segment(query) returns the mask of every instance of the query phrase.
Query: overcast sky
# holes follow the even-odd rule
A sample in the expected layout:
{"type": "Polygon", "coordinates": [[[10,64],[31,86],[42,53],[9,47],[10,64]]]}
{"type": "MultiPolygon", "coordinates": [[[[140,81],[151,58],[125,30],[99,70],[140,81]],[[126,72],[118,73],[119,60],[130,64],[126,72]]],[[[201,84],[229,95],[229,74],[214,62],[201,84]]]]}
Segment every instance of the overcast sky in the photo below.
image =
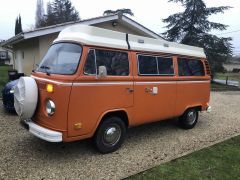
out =
{"type": "MultiPolygon", "coordinates": [[[[81,19],[85,19],[103,15],[104,10],[111,9],[113,10],[121,8],[129,8],[134,12],[134,17],[129,17],[131,18],[157,33],[161,33],[165,31],[164,27],[166,24],[162,23],[162,19],[165,18],[174,13],[182,11],[183,9],[180,4],[172,3],[168,3],[168,0],[72,0],[72,2],[75,7],[79,12],[81,19]]],[[[21,13],[22,20],[23,30],[28,30],[32,28],[35,20],[36,0],[0,0],[0,39],[7,39],[14,36],[15,18],[21,13]]],[[[231,37],[233,38],[234,53],[240,55],[240,0],[205,0],[205,2],[208,7],[213,6],[229,6],[234,7],[223,14],[213,15],[210,20],[228,25],[230,26],[226,31],[218,32],[213,32],[216,34],[221,34],[222,36],[231,37]],[[233,31],[239,31],[237,32],[231,32],[233,31]]],[[[49,0],[44,0],[45,3],[49,0]]]]}

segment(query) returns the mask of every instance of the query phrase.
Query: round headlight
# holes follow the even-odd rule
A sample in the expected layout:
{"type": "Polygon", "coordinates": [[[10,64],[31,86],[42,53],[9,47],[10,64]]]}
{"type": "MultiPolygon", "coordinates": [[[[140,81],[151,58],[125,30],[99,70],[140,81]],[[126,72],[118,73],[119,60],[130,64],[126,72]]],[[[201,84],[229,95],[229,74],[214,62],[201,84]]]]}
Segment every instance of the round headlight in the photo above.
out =
{"type": "Polygon", "coordinates": [[[47,114],[51,116],[52,115],[55,113],[55,105],[53,101],[51,100],[47,100],[46,105],[46,110],[47,114]]]}
{"type": "Polygon", "coordinates": [[[14,94],[14,88],[12,88],[12,90],[11,88],[9,92],[12,94],[14,94]]]}

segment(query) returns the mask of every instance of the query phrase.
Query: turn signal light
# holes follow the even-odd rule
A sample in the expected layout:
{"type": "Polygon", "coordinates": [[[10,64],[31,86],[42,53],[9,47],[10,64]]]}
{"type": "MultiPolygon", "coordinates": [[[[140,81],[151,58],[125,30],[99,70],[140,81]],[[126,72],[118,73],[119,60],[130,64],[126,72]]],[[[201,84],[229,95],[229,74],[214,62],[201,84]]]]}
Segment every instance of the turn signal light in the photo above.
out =
{"type": "Polygon", "coordinates": [[[77,123],[75,124],[74,125],[74,129],[76,129],[77,130],[82,128],[82,123],[77,123]]]}
{"type": "Polygon", "coordinates": [[[52,93],[54,90],[54,88],[52,84],[47,84],[46,88],[47,92],[52,93]]]}

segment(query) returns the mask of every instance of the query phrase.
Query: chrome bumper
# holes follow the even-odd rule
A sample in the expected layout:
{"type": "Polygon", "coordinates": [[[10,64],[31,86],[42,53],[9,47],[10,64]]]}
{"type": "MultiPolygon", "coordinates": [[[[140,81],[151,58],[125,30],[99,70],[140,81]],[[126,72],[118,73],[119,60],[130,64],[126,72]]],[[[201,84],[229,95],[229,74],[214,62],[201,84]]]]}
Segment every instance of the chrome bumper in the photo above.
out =
{"type": "Polygon", "coordinates": [[[207,112],[211,112],[212,111],[212,107],[210,106],[208,106],[206,110],[207,112]]]}
{"type": "Polygon", "coordinates": [[[62,142],[62,133],[60,132],[55,131],[51,130],[48,129],[40,126],[35,123],[31,120],[25,120],[21,121],[22,126],[23,126],[31,133],[41,139],[51,142],[62,142]]]}

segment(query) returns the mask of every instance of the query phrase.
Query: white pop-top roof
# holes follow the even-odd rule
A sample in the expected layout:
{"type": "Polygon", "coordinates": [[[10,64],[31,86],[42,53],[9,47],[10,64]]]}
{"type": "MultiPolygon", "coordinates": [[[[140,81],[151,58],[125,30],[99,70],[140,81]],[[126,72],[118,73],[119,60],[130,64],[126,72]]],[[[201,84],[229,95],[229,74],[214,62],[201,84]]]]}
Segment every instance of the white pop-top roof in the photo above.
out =
{"type": "MultiPolygon", "coordinates": [[[[119,32],[95,27],[91,26],[81,25],[73,25],[61,31],[58,37],[54,42],[63,41],[63,40],[79,42],[82,44],[113,48],[122,49],[128,49],[127,38],[126,33],[119,32]]],[[[174,54],[204,58],[206,58],[203,48],[200,48],[181,44],[167,41],[165,40],[149,38],[130,34],[128,36],[128,40],[131,50],[143,51],[154,52],[158,52],[174,54]]]]}

